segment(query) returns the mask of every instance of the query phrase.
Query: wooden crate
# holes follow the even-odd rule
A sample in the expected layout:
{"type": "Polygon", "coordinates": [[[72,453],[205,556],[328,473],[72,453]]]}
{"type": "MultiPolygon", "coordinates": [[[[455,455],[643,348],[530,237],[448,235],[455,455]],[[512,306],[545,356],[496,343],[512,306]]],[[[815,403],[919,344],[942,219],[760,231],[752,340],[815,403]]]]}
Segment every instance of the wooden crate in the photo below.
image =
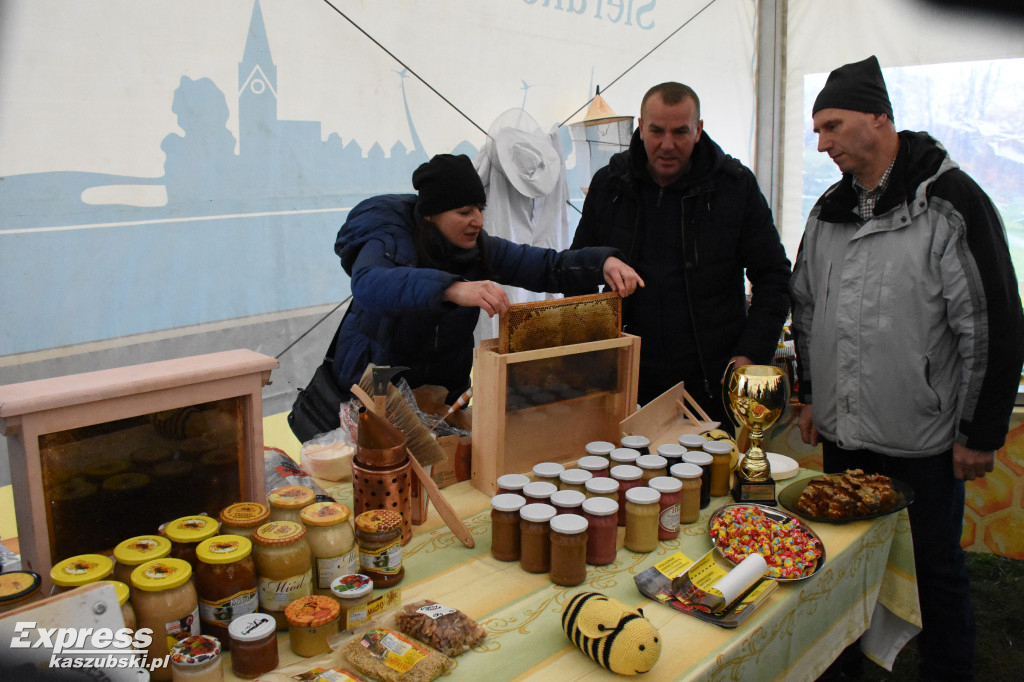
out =
{"type": "Polygon", "coordinates": [[[497,339],[485,340],[474,352],[474,378],[472,474],[473,486],[488,494],[495,494],[497,477],[508,473],[527,473],[540,461],[572,462],[584,454],[585,443],[595,440],[618,440],[620,422],[636,410],[640,338],[629,334],[619,334],[616,338],[505,354],[497,353],[497,339]]]}
{"type": "Polygon", "coordinates": [[[0,386],[0,432],[7,436],[22,566],[41,574],[48,592],[50,566],[70,555],[109,551],[119,541],[135,535],[155,533],[159,524],[181,516],[205,512],[214,516],[227,504],[241,500],[265,501],[261,393],[278,361],[247,349],[222,352],[15,384],[0,386]],[[107,485],[108,480],[120,477],[120,485],[107,485]]]}
{"type": "Polygon", "coordinates": [[[651,439],[650,450],[652,454],[656,452],[657,446],[668,443],[676,443],[679,436],[685,434],[698,434],[720,426],[720,422],[711,420],[693,400],[685,390],[684,384],[681,382],[676,385],[652,401],[623,420],[620,425],[619,437],[627,435],[642,435],[651,439]]]}

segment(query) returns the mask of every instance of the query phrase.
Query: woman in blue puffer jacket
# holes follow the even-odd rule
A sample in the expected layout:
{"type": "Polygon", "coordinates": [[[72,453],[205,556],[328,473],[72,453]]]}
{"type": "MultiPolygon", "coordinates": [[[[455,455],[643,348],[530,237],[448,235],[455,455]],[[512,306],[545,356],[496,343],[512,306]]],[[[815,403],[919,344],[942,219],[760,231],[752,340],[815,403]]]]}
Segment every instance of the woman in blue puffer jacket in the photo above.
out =
{"type": "Polygon", "coordinates": [[[552,293],[588,293],[603,282],[624,298],[644,283],[635,271],[621,260],[619,250],[602,246],[563,252],[519,244],[488,235],[483,229],[486,196],[480,179],[467,156],[437,155],[416,170],[411,179],[418,194],[381,195],[367,199],[353,208],[338,235],[335,248],[345,272],[351,276],[353,298],[341,326],[332,368],[344,390],[360,380],[368,364],[410,367],[403,375],[413,388],[427,383],[447,387],[451,404],[470,386],[474,330],[481,310],[491,316],[505,312],[510,302],[499,284],[552,293]]]}

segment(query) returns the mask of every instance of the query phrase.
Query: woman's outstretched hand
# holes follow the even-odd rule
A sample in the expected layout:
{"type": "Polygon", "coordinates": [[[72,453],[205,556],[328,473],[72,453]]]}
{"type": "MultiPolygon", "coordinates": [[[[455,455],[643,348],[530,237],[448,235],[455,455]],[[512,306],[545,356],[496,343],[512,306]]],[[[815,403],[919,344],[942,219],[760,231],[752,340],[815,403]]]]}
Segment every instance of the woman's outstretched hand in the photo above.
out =
{"type": "Polygon", "coordinates": [[[603,270],[604,278],[609,287],[623,298],[635,292],[637,286],[644,287],[644,282],[634,269],[616,257],[609,257],[604,261],[603,270]]]}
{"type": "Polygon", "coordinates": [[[456,281],[445,290],[443,299],[461,306],[475,306],[480,308],[491,317],[504,313],[508,308],[510,304],[507,294],[500,286],[491,281],[485,280],[481,281],[456,281]]]}

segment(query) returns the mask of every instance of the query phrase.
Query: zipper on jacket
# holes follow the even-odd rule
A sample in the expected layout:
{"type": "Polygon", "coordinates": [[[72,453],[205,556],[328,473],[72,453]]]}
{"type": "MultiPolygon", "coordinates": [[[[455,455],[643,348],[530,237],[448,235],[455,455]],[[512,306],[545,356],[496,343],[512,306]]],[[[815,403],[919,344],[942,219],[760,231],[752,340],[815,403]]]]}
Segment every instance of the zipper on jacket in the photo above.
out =
{"type": "MultiPolygon", "coordinates": [[[[704,379],[704,389],[707,396],[712,398],[711,386],[704,360],[704,356],[698,330],[699,328],[695,319],[692,296],[692,288],[688,269],[684,267],[684,279],[686,283],[686,295],[691,325],[694,332],[694,340],[699,362],[704,379]]],[[[686,226],[686,215],[685,200],[690,197],[685,196],[680,200],[681,208],[681,230],[684,265],[687,258],[686,226]]],[[[697,261],[694,259],[695,266],[697,261]]]]}

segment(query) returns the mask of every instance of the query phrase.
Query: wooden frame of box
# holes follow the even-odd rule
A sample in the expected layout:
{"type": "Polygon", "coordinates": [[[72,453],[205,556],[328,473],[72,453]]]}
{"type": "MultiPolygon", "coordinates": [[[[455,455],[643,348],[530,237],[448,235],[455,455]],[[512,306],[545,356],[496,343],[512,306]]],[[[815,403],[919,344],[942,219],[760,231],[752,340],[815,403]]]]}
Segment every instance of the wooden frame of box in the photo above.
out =
{"type": "MultiPolygon", "coordinates": [[[[41,574],[48,591],[50,567],[62,557],[54,557],[57,536],[53,515],[66,519],[70,515],[55,511],[65,498],[47,494],[75,479],[78,490],[92,491],[84,499],[93,501],[132,500],[132,504],[118,504],[118,518],[149,513],[165,495],[200,495],[213,506],[209,486],[223,481],[223,499],[265,501],[262,418],[262,387],[268,383],[271,370],[280,366],[276,359],[248,350],[235,350],[15,384],[0,386],[0,431],[7,437],[22,566],[41,574]],[[144,483],[134,490],[148,494],[134,497],[107,497],[109,489],[120,495],[125,489],[85,479],[88,473],[123,470],[106,478],[127,474],[144,483]],[[160,473],[167,478],[123,469],[135,462],[160,460],[149,473],[160,473]],[[167,483],[186,480],[199,484],[200,492],[167,483]]],[[[91,502],[78,505],[84,530],[93,530],[89,522],[91,502]]],[[[82,542],[100,544],[100,534],[82,542]]],[[[87,551],[101,551],[113,548],[104,544],[87,551]]],[[[104,515],[94,511],[92,518],[104,515]]]]}
{"type": "Polygon", "coordinates": [[[488,494],[496,493],[496,478],[507,473],[527,473],[537,462],[574,460],[582,456],[584,443],[595,440],[617,440],[621,421],[636,410],[640,338],[621,332],[616,338],[505,354],[497,353],[497,339],[484,340],[474,351],[474,383],[472,445],[472,479],[474,487],[488,494]]]}

